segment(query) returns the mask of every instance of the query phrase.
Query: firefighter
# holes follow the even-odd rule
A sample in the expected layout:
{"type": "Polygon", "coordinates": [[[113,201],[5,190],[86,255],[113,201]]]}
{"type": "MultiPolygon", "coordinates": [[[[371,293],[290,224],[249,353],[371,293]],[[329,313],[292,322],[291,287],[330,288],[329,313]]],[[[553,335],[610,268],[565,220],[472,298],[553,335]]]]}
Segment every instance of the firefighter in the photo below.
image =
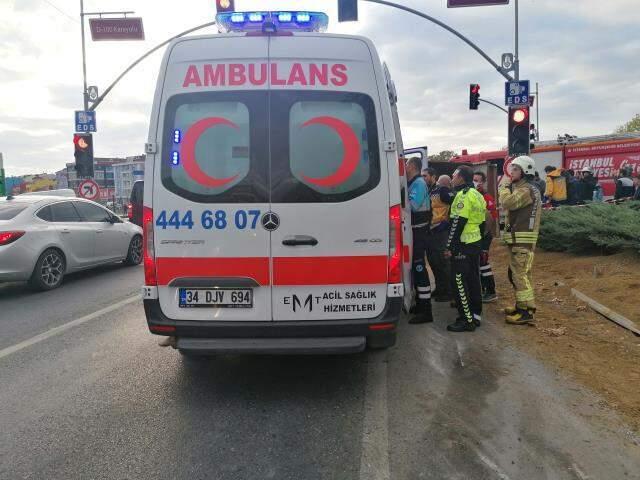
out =
{"type": "Polygon", "coordinates": [[[519,156],[511,162],[511,180],[505,175],[499,189],[499,201],[501,206],[507,213],[507,224],[505,228],[504,239],[510,250],[510,261],[508,273],[509,279],[515,290],[516,303],[515,307],[505,309],[506,322],[510,324],[523,325],[533,322],[536,309],[532,277],[532,270],[535,246],[538,238],[542,203],[539,189],[533,184],[535,168],[535,163],[533,159],[527,156],[519,156]]]}
{"type": "Polygon", "coordinates": [[[447,330],[454,332],[474,331],[481,324],[482,304],[482,293],[479,272],[479,259],[482,249],[482,240],[485,226],[486,208],[486,203],[482,195],[473,186],[473,170],[467,166],[460,166],[453,175],[453,184],[456,194],[451,209],[451,226],[445,255],[451,259],[454,291],[459,316],[453,324],[448,325],[447,330]]]}
{"type": "Polygon", "coordinates": [[[411,210],[411,217],[413,240],[413,257],[412,272],[414,284],[417,292],[415,309],[411,311],[414,315],[408,323],[415,324],[433,322],[431,299],[431,286],[425,262],[425,258],[430,219],[430,199],[426,183],[421,174],[422,165],[420,159],[415,157],[406,160],[406,173],[408,181],[408,191],[411,210]]]}

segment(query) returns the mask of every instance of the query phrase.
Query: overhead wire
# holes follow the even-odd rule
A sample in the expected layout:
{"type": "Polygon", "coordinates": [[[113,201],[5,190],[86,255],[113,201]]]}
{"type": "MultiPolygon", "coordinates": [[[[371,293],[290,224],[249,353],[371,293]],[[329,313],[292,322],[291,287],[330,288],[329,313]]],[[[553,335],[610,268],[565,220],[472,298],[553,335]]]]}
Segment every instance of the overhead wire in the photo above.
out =
{"type": "Polygon", "coordinates": [[[41,0],[44,2],[64,16],[70,20],[75,22],[80,24],[79,20],[71,16],[62,10],[54,4],[48,0],[41,0]]]}

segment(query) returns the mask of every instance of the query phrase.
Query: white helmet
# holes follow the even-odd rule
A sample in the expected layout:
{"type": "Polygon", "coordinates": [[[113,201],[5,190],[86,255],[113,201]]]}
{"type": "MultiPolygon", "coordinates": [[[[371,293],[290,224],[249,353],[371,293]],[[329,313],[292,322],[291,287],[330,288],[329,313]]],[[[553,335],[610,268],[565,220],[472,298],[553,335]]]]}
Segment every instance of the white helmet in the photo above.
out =
{"type": "Polygon", "coordinates": [[[528,156],[519,156],[512,161],[511,165],[516,165],[520,167],[525,175],[535,175],[535,160],[528,156]]]}
{"type": "Polygon", "coordinates": [[[593,173],[592,169],[591,168],[591,167],[586,166],[588,167],[584,167],[581,171],[581,172],[585,173],[583,172],[593,173]]]}

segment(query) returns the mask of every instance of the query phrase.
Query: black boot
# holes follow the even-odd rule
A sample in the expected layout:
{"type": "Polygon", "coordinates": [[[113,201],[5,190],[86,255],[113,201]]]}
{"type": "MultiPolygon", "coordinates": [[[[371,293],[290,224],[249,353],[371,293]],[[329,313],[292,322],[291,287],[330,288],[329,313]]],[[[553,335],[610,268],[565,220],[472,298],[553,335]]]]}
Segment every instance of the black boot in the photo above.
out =
{"type": "Polygon", "coordinates": [[[475,331],[476,327],[473,321],[471,322],[461,318],[458,318],[454,323],[447,326],[447,330],[453,332],[471,332],[475,331]]]}
{"type": "MultiPolygon", "coordinates": [[[[481,320],[475,317],[473,319],[473,323],[476,328],[478,328],[482,326],[481,320]]],[[[462,317],[457,317],[455,321],[455,323],[462,322],[464,321],[460,318],[462,317]]]]}
{"type": "Polygon", "coordinates": [[[421,312],[415,312],[413,317],[409,321],[410,324],[418,324],[429,323],[433,322],[432,309],[428,308],[421,312]]]}

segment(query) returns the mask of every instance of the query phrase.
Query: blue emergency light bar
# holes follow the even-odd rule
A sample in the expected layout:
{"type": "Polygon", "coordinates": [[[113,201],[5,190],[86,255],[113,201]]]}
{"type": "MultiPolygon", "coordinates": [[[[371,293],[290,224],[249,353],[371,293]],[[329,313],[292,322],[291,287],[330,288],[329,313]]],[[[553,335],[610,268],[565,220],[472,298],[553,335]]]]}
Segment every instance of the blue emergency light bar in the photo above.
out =
{"type": "Polygon", "coordinates": [[[325,13],[319,12],[297,11],[258,11],[254,12],[225,12],[216,14],[216,20],[220,33],[237,32],[251,32],[262,31],[270,33],[281,31],[316,32],[322,32],[326,31],[328,24],[328,17],[325,13]]]}

